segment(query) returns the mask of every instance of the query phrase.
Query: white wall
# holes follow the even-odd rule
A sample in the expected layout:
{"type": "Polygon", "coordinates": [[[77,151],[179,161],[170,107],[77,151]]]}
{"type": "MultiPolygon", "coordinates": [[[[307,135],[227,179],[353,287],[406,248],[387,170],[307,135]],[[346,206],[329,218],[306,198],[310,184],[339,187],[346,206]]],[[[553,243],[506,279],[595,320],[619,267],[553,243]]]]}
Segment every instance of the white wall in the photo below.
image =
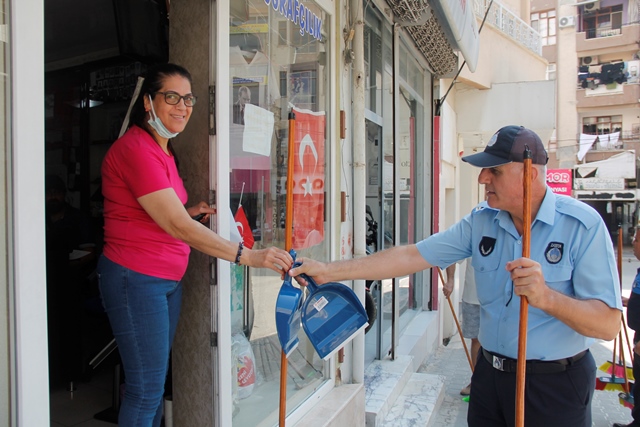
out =
{"type": "Polygon", "coordinates": [[[456,111],[458,115],[458,132],[464,135],[465,144],[469,144],[471,140],[478,146],[484,146],[489,139],[500,127],[513,124],[525,126],[537,132],[543,141],[547,142],[555,127],[555,82],[543,80],[527,82],[494,84],[491,90],[484,91],[480,90],[457,91],[456,96],[456,111]]]}
{"type": "MultiPolygon", "coordinates": [[[[557,66],[557,96],[558,110],[557,119],[558,127],[557,134],[558,148],[556,155],[559,161],[559,167],[570,167],[575,163],[577,148],[576,139],[579,134],[579,126],[576,111],[577,64],[576,41],[576,27],[569,27],[558,29],[557,36],[558,61],[557,66]]],[[[577,16],[577,7],[569,5],[559,5],[557,17],[577,16]]]]}
{"type": "Polygon", "coordinates": [[[12,89],[11,108],[12,181],[11,186],[13,223],[15,303],[14,317],[16,330],[14,351],[16,355],[15,377],[16,385],[17,425],[24,427],[40,427],[49,425],[49,405],[46,285],[45,260],[45,227],[42,207],[44,199],[44,105],[42,98],[44,91],[44,25],[42,0],[12,0],[9,5],[10,19],[11,70],[9,77],[12,89]]]}
{"type": "Polygon", "coordinates": [[[471,73],[466,66],[461,73],[458,80],[473,87],[487,89],[496,83],[533,81],[545,79],[547,62],[543,57],[536,55],[488,24],[485,25],[480,35],[480,49],[478,63],[475,73],[471,73]]]}

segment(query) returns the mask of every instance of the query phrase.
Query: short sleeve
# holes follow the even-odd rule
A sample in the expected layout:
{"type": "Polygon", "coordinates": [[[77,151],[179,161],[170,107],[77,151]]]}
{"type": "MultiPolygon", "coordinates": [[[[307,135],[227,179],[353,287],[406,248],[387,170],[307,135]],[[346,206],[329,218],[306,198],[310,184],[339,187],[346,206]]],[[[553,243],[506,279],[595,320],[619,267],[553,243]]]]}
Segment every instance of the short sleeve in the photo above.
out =
{"type": "Polygon", "coordinates": [[[417,244],[417,248],[425,260],[430,264],[441,268],[445,268],[458,261],[471,256],[471,247],[472,229],[471,224],[472,218],[470,213],[460,221],[446,230],[431,236],[417,244]]]}
{"type": "Polygon", "coordinates": [[[172,187],[167,168],[167,160],[173,161],[173,157],[167,155],[157,146],[151,146],[151,142],[144,139],[147,138],[141,138],[126,146],[126,147],[121,153],[120,164],[122,168],[121,172],[123,180],[126,184],[134,197],[138,198],[156,191],[172,187]]]}

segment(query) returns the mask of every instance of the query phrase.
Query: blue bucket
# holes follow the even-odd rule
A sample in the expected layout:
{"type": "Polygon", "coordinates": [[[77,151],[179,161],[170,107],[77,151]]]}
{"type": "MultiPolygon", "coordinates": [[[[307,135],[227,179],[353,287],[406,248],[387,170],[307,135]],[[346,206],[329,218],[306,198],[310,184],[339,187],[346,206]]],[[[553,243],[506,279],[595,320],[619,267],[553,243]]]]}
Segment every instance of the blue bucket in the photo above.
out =
{"type": "Polygon", "coordinates": [[[308,275],[301,275],[307,282],[307,288],[310,292],[302,306],[302,325],[310,341],[321,358],[326,360],[355,336],[368,325],[366,311],[356,294],[348,287],[339,283],[329,283],[319,286],[308,275]]]}
{"type": "MultiPolygon", "coordinates": [[[[275,316],[277,333],[281,347],[287,357],[297,346],[299,342],[298,333],[300,329],[301,319],[302,297],[302,290],[293,286],[291,278],[287,273],[276,300],[275,316]]],[[[291,250],[290,253],[295,262],[296,255],[295,251],[291,250]]]]}

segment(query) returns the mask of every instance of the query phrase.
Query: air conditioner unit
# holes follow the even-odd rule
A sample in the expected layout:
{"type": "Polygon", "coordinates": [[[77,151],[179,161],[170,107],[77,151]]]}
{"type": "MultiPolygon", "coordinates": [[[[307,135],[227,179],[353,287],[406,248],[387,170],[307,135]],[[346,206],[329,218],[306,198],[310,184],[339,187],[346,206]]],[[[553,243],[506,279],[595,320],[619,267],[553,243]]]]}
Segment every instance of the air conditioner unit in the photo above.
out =
{"type": "Polygon", "coordinates": [[[587,56],[582,58],[581,59],[581,65],[593,65],[598,64],[598,57],[596,56],[587,56]]]}
{"type": "Polygon", "coordinates": [[[559,28],[563,28],[576,26],[575,25],[575,17],[573,16],[565,16],[560,18],[558,22],[559,28]]]}
{"type": "Polygon", "coordinates": [[[584,5],[584,10],[588,12],[591,12],[600,9],[600,6],[599,1],[593,1],[595,2],[589,3],[584,5]]]}

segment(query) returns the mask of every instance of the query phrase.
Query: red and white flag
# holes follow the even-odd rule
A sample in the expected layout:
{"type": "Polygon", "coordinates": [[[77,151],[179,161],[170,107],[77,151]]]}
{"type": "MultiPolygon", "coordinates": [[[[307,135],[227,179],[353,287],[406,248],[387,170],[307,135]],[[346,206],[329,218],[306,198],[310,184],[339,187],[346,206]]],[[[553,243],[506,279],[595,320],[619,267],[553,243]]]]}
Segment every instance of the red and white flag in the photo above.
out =
{"type": "Polygon", "coordinates": [[[239,232],[242,237],[244,246],[249,249],[252,249],[255,241],[245,213],[242,205],[240,205],[234,217],[239,232]]]}
{"type": "Polygon", "coordinates": [[[294,108],[295,117],[294,158],[293,223],[293,249],[303,249],[319,244],[324,240],[324,204],[325,182],[325,112],[319,113],[294,108]]]}

